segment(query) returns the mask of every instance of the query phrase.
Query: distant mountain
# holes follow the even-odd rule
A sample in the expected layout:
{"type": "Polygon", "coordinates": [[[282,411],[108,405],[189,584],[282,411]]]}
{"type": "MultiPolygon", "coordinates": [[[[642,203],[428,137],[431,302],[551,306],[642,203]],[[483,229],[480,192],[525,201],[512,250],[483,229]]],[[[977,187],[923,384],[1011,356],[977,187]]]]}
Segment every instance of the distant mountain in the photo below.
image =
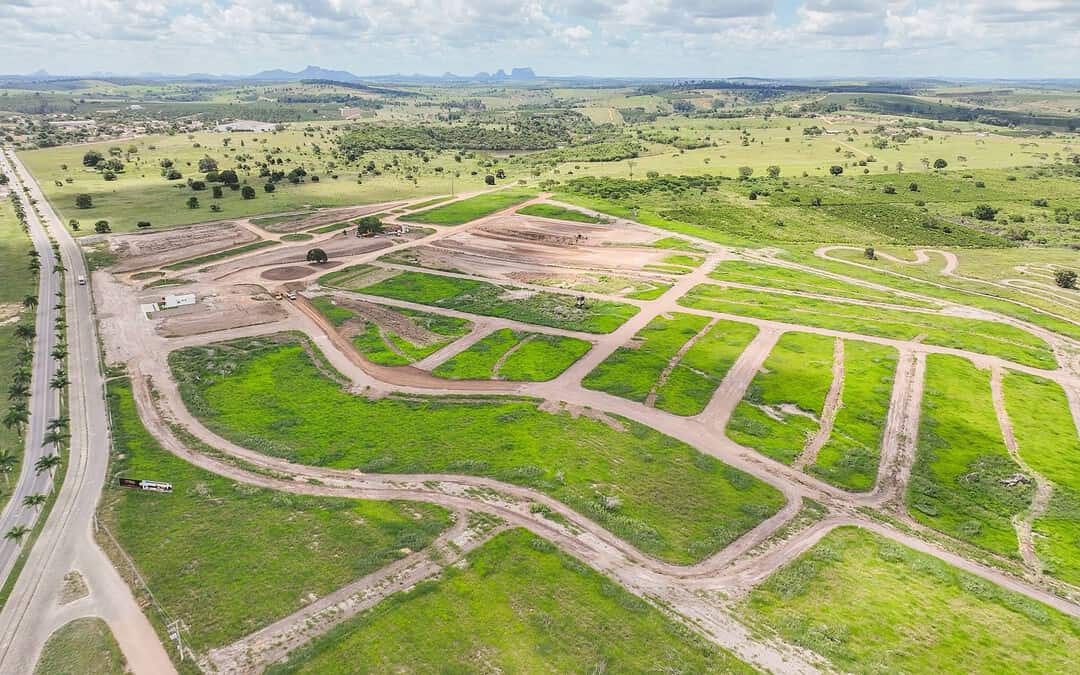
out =
{"type": "Polygon", "coordinates": [[[281,69],[268,70],[259,72],[245,79],[264,81],[279,81],[284,82],[306,80],[330,80],[344,82],[360,82],[361,78],[347,71],[337,70],[332,70],[310,65],[300,71],[292,72],[281,69]]]}
{"type": "Polygon", "coordinates": [[[510,75],[510,79],[515,80],[531,80],[536,79],[536,75],[531,67],[524,67],[522,68],[513,68],[510,75]]]}

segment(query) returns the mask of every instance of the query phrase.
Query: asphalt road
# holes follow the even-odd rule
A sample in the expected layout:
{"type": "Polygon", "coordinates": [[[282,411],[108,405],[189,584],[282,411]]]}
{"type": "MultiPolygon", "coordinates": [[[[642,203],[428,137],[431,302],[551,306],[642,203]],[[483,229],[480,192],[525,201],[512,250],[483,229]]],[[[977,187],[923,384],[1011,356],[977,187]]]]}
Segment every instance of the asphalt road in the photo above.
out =
{"type": "Polygon", "coordinates": [[[30,210],[31,229],[42,233],[47,226],[60,245],[61,256],[68,271],[65,280],[67,296],[70,439],[67,474],[55,504],[0,615],[0,673],[28,673],[32,670],[49,635],[69,620],[82,616],[99,616],[108,623],[134,673],[167,673],[176,672],[152,627],[140,609],[132,593],[93,538],[92,520],[106,477],[110,443],[104,385],[99,365],[99,351],[90,285],[78,286],[76,278],[87,273],[82,253],[44,197],[35,181],[12,153],[8,155],[48,221],[42,224],[30,210]],[[59,605],[58,599],[65,575],[74,569],[83,575],[90,595],[67,605],[59,605]]]}
{"type": "MultiPolygon", "coordinates": [[[[14,486],[9,490],[11,497],[0,515],[0,536],[17,526],[33,527],[42,508],[22,506],[25,496],[50,492],[54,486],[52,472],[38,474],[33,467],[38,458],[55,452],[52,447],[44,447],[42,442],[48,421],[58,416],[59,406],[59,392],[49,388],[49,383],[56,371],[56,362],[50,355],[58,340],[53,326],[59,313],[56,307],[56,293],[59,289],[59,275],[54,272],[55,258],[47,236],[42,227],[31,227],[30,234],[35,248],[40,255],[41,271],[38,292],[39,303],[36,312],[36,336],[34,346],[30,406],[31,415],[26,432],[26,440],[20,473],[14,486]]],[[[26,542],[18,543],[8,539],[0,539],[0,587],[5,583],[18,556],[26,542]]],[[[30,220],[35,217],[30,211],[29,201],[15,177],[15,172],[4,154],[0,152],[0,170],[11,178],[10,186],[21,198],[30,220]]],[[[5,265],[20,266],[29,260],[4,261],[5,265]]]]}

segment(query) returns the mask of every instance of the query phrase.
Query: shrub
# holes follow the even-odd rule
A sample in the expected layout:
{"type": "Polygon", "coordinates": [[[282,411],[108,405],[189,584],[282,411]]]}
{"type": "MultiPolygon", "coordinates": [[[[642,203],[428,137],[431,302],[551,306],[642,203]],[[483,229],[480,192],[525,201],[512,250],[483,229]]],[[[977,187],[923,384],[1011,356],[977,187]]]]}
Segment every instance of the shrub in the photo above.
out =
{"type": "MultiPolygon", "coordinates": [[[[255,198],[256,192],[254,188],[250,186],[244,186],[241,190],[241,194],[242,198],[247,200],[255,198]]],[[[272,188],[267,190],[267,192],[272,192],[273,184],[267,184],[266,188],[272,188]]]]}
{"type": "Polygon", "coordinates": [[[109,223],[105,220],[100,220],[95,223],[95,232],[99,234],[103,234],[111,232],[111,228],[109,223]]]}
{"type": "Polygon", "coordinates": [[[82,209],[87,209],[92,207],[92,197],[88,194],[83,193],[76,196],[75,200],[75,204],[77,208],[82,209]]]}
{"type": "Polygon", "coordinates": [[[972,214],[974,218],[984,221],[993,221],[996,215],[997,210],[986,204],[980,204],[973,209],[972,214]]]}
{"type": "Polygon", "coordinates": [[[1078,277],[1077,272],[1070,270],[1060,270],[1055,275],[1055,283],[1060,287],[1066,289],[1075,289],[1076,287],[1078,277]]]}
{"type": "Polygon", "coordinates": [[[143,229],[151,227],[151,223],[148,221],[138,221],[136,225],[137,225],[138,228],[143,229]]]}

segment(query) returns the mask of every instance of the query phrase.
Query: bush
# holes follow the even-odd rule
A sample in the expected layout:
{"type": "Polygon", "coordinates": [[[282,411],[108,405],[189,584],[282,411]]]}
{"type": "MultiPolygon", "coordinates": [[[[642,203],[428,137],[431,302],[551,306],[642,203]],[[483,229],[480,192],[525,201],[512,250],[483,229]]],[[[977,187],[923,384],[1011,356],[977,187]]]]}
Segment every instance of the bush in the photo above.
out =
{"type": "Polygon", "coordinates": [[[837,176],[841,175],[844,170],[842,166],[838,165],[832,165],[829,170],[831,175],[837,176]]]}
{"type": "Polygon", "coordinates": [[[105,220],[100,220],[95,223],[94,229],[96,233],[101,234],[110,233],[111,229],[110,224],[105,220]]]}
{"type": "Polygon", "coordinates": [[[205,182],[200,180],[196,180],[189,183],[190,188],[195,191],[201,191],[205,190],[207,186],[205,182]]]}
{"type": "Polygon", "coordinates": [[[264,191],[267,193],[272,193],[275,191],[276,187],[274,183],[270,182],[269,182],[264,185],[264,191]]]}
{"type": "Polygon", "coordinates": [[[909,191],[913,192],[917,192],[919,191],[919,187],[917,183],[913,182],[909,184],[909,191]]]}
{"type": "Polygon", "coordinates": [[[495,176],[490,174],[489,174],[485,176],[484,180],[486,185],[493,186],[495,185],[495,176]]]}
{"type": "Polygon", "coordinates": [[[165,178],[168,180],[177,180],[183,177],[180,171],[173,169],[171,169],[165,172],[165,178]]]}
{"type": "Polygon", "coordinates": [[[933,166],[936,169],[943,169],[947,168],[948,164],[946,160],[938,158],[934,161],[933,166]]]}
{"type": "Polygon", "coordinates": [[[186,204],[188,209],[194,209],[199,208],[200,203],[197,197],[192,196],[187,200],[186,204]]]}
{"type": "Polygon", "coordinates": [[[306,261],[314,263],[325,263],[328,259],[326,252],[320,248],[313,248],[308,251],[306,255],[306,261]]]}
{"type": "Polygon", "coordinates": [[[76,196],[75,200],[75,204],[77,208],[82,209],[87,209],[92,207],[92,197],[88,194],[83,193],[76,196]]]}
{"type": "Polygon", "coordinates": [[[85,153],[82,161],[84,166],[95,167],[103,161],[104,157],[98,151],[89,151],[85,153]]]}
{"type": "Polygon", "coordinates": [[[992,221],[996,217],[997,209],[985,204],[980,204],[973,209],[972,214],[973,217],[979,220],[986,221],[992,221]]]}
{"type": "Polygon", "coordinates": [[[883,193],[892,195],[897,193],[897,191],[895,187],[891,185],[885,185],[883,188],[883,193]]]}
{"type": "Polygon", "coordinates": [[[138,228],[143,229],[151,227],[151,223],[148,221],[138,221],[136,225],[137,225],[138,228]]]}
{"type": "Polygon", "coordinates": [[[1055,283],[1060,287],[1066,289],[1075,289],[1076,287],[1078,277],[1077,272],[1070,270],[1060,270],[1055,275],[1055,283]]]}
{"type": "Polygon", "coordinates": [[[212,194],[213,198],[222,198],[223,194],[223,190],[221,186],[216,185],[212,187],[212,194]]]}
{"type": "MultiPolygon", "coordinates": [[[[255,198],[256,192],[254,188],[250,186],[244,186],[241,190],[242,198],[247,200],[255,198]]],[[[273,184],[267,184],[266,188],[272,188],[267,190],[267,192],[272,192],[273,184]]]]}

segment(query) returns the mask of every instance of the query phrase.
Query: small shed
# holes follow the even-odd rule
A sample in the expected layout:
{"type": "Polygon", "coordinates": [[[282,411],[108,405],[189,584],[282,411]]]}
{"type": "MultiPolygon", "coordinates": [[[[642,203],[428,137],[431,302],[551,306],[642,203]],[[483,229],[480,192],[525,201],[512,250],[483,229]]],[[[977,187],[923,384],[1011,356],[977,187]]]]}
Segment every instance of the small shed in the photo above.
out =
{"type": "Polygon", "coordinates": [[[196,295],[192,293],[187,294],[171,294],[163,296],[161,304],[162,309],[169,309],[189,305],[194,305],[196,302],[196,295]]]}

